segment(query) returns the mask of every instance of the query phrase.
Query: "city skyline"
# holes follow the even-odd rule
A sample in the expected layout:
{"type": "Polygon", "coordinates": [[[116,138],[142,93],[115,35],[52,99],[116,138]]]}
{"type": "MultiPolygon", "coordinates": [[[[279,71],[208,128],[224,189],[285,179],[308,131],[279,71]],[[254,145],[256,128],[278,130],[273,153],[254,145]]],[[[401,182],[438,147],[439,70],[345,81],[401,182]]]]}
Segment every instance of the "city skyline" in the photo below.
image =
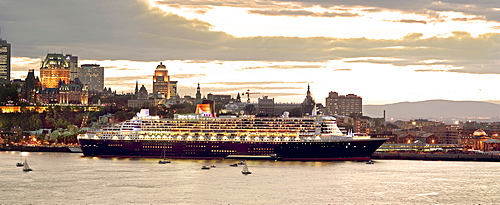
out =
{"type": "Polygon", "coordinates": [[[307,84],[311,84],[311,93],[316,102],[324,102],[330,91],[337,92],[342,95],[353,94],[363,97],[363,104],[385,104],[406,101],[419,101],[435,99],[489,101],[500,100],[500,93],[495,82],[500,79],[499,60],[500,3],[494,2],[456,1],[424,1],[395,3],[391,1],[364,2],[360,1],[270,1],[248,2],[224,1],[99,1],[69,2],[58,0],[40,2],[7,0],[0,3],[0,37],[12,45],[12,79],[25,77],[30,69],[39,71],[41,59],[48,53],[69,53],[80,57],[80,64],[99,64],[105,68],[105,87],[110,87],[118,92],[134,92],[136,79],[151,92],[154,69],[162,61],[173,81],[178,81],[179,94],[195,96],[198,81],[205,97],[208,93],[234,95],[249,90],[261,93],[252,96],[254,102],[263,96],[269,96],[279,102],[302,102],[307,90],[307,84]]]}

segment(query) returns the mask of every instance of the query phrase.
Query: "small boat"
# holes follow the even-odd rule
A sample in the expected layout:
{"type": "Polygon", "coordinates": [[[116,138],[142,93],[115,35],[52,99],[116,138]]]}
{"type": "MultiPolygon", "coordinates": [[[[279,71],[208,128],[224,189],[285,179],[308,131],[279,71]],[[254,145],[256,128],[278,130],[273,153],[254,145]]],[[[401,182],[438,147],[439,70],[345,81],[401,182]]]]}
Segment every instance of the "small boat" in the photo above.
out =
{"type": "Polygon", "coordinates": [[[213,168],[216,168],[216,165],[212,165],[209,167],[213,168]]]}
{"type": "Polygon", "coordinates": [[[228,165],[232,167],[237,167],[239,165],[236,163],[228,165]]]}
{"type": "Polygon", "coordinates": [[[376,163],[371,160],[370,160],[365,163],[367,164],[373,164],[376,163]]]}
{"type": "Polygon", "coordinates": [[[208,166],[202,166],[201,170],[202,169],[207,169],[207,170],[211,168],[208,166]]]}
{"type": "Polygon", "coordinates": [[[172,163],[170,161],[166,160],[159,160],[158,164],[159,162],[159,164],[163,164],[172,163]]]}
{"type": "Polygon", "coordinates": [[[246,175],[247,174],[251,174],[251,173],[248,168],[247,165],[247,163],[244,163],[244,166],[241,172],[243,172],[241,173],[246,175]]]}
{"type": "Polygon", "coordinates": [[[159,160],[158,164],[164,164],[171,163],[171,162],[165,159],[165,149],[163,149],[162,154],[162,156],[160,156],[164,159],[163,160],[159,160]]]}
{"type": "Polygon", "coordinates": [[[243,161],[241,161],[237,164],[240,165],[244,165],[246,163],[243,161]]]}
{"type": "Polygon", "coordinates": [[[16,163],[17,168],[18,167],[20,167],[24,166],[23,161],[23,155],[21,155],[21,159],[20,162],[16,163]]]}
{"type": "Polygon", "coordinates": [[[33,171],[28,165],[27,160],[26,158],[23,164],[23,171],[28,172],[29,171],[33,171]]]}

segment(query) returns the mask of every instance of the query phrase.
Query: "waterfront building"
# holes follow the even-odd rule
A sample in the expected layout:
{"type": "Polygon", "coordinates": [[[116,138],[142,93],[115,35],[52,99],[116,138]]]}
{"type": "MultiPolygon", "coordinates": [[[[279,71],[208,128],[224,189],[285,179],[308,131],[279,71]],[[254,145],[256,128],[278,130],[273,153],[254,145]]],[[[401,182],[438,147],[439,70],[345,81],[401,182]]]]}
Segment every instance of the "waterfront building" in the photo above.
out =
{"type": "Polygon", "coordinates": [[[102,67],[98,64],[82,64],[77,75],[78,78],[83,85],[87,86],[89,91],[102,91],[104,87],[104,67],[102,67]]]}
{"type": "Polygon", "coordinates": [[[359,96],[352,94],[345,95],[340,95],[336,92],[329,92],[329,96],[326,99],[326,107],[327,115],[345,115],[347,116],[353,113],[358,114],[362,114],[362,98],[359,96]]]}
{"type": "Polygon", "coordinates": [[[430,121],[426,119],[414,119],[416,120],[404,121],[398,120],[393,123],[402,129],[406,130],[418,128],[419,129],[423,127],[431,127],[442,126],[445,124],[442,122],[434,121],[430,121]]]}
{"type": "Polygon", "coordinates": [[[500,135],[497,133],[495,133],[488,135],[487,132],[481,129],[477,129],[475,132],[470,135],[462,136],[461,141],[465,150],[474,151],[489,152],[496,151],[500,151],[500,135]]]}
{"type": "Polygon", "coordinates": [[[421,130],[430,133],[435,136],[434,142],[431,144],[458,144],[460,140],[461,130],[463,130],[459,127],[455,125],[450,125],[440,124],[442,125],[428,126],[423,126],[421,130]]]}
{"type": "Polygon", "coordinates": [[[11,45],[7,41],[0,38],[0,85],[10,84],[11,68],[11,45]]]}

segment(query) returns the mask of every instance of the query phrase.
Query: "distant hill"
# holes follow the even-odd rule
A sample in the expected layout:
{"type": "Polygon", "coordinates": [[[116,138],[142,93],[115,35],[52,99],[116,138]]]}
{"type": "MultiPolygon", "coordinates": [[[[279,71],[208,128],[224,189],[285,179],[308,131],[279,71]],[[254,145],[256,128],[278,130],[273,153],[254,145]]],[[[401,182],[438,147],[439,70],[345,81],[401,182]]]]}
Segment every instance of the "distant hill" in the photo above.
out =
{"type": "Polygon", "coordinates": [[[386,112],[386,119],[388,120],[392,118],[397,119],[415,119],[419,118],[426,119],[454,118],[459,119],[479,119],[479,121],[490,118],[500,122],[500,105],[495,103],[476,101],[459,101],[437,100],[427,100],[429,101],[411,102],[404,102],[382,105],[363,105],[363,115],[373,117],[382,117],[384,109],[386,112]]]}

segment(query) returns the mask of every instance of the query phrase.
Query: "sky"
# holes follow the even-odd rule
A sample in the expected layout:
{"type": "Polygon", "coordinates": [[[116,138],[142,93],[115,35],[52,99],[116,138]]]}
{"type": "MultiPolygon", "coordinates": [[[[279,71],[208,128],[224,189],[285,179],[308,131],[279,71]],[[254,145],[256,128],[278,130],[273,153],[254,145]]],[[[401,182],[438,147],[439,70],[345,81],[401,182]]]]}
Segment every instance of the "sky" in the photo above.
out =
{"type": "Polygon", "coordinates": [[[81,64],[99,64],[105,68],[105,86],[120,93],[134,92],[136,81],[152,92],[152,76],[157,65],[161,62],[166,65],[172,81],[178,81],[179,95],[195,95],[198,82],[205,97],[208,93],[236,95],[250,90],[252,103],[266,95],[278,102],[303,102],[309,84],[312,96],[319,103],[323,103],[329,92],[337,92],[341,95],[354,94],[363,97],[363,104],[387,104],[399,102],[438,99],[461,101],[500,101],[500,1],[472,0],[430,0],[408,1],[381,0],[373,1],[347,0],[261,0],[257,1],[233,0],[48,0],[41,1],[21,0],[1,0],[0,5],[0,37],[12,44],[12,79],[24,79],[30,69],[39,70],[41,60],[50,52],[77,55],[81,64]]]}

